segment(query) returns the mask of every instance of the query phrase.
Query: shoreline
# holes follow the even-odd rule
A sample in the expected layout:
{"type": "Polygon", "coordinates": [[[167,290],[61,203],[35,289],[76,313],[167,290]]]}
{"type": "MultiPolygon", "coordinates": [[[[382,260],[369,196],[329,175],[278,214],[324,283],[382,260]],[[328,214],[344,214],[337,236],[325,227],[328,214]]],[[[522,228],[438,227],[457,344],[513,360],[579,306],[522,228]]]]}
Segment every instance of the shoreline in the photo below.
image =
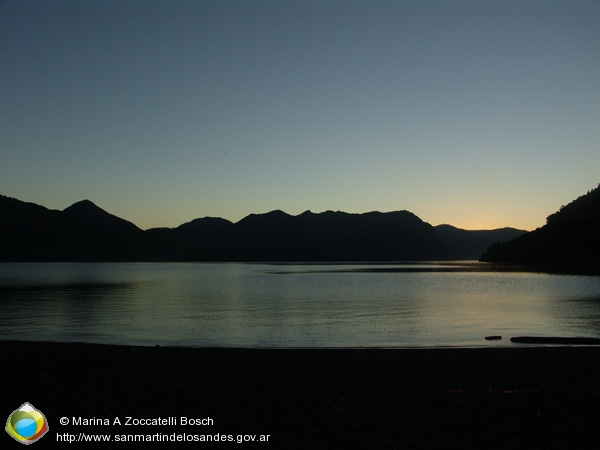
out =
{"type": "MultiPolygon", "coordinates": [[[[600,348],[594,347],[422,348],[265,349],[164,347],[22,341],[0,341],[0,348],[9,363],[3,373],[4,385],[20,387],[7,390],[4,403],[7,415],[27,400],[47,416],[51,432],[43,438],[44,448],[62,448],[67,444],[56,441],[55,433],[209,433],[272,435],[269,442],[242,444],[262,448],[529,448],[534,447],[595,449],[600,401],[600,348]],[[59,417],[110,418],[125,416],[152,418],[178,416],[214,418],[213,427],[102,427],[60,426],[59,417]]],[[[218,447],[237,448],[238,443],[219,442],[218,447]]],[[[164,448],[164,443],[145,443],[143,447],[164,448]]],[[[88,443],[93,448],[108,448],[88,443]]]]}
{"type": "Polygon", "coordinates": [[[91,341],[71,341],[28,339],[0,338],[0,348],[3,343],[22,344],[39,344],[80,345],[116,347],[139,348],[182,349],[192,350],[267,351],[271,350],[290,351],[367,351],[442,350],[498,350],[548,348],[600,348],[600,337],[586,336],[551,336],[523,335],[521,336],[506,337],[488,336],[482,337],[481,342],[476,344],[448,344],[444,345],[434,344],[407,345],[355,346],[248,346],[187,344],[155,343],[97,342],[91,341]]]}

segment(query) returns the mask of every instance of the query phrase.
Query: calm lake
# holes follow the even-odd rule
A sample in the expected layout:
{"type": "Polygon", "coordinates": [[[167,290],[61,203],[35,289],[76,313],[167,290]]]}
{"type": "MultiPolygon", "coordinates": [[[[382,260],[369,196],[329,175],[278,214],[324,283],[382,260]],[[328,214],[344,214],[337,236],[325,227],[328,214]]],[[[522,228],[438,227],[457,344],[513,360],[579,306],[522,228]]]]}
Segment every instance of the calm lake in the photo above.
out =
{"type": "Polygon", "coordinates": [[[600,277],[556,275],[534,273],[477,271],[483,265],[473,262],[451,263],[359,264],[294,264],[118,263],[0,263],[0,339],[63,341],[151,345],[261,347],[424,347],[447,346],[510,346],[509,337],[519,335],[600,337],[600,277]],[[502,335],[502,341],[484,341],[486,335],[502,335]]]}

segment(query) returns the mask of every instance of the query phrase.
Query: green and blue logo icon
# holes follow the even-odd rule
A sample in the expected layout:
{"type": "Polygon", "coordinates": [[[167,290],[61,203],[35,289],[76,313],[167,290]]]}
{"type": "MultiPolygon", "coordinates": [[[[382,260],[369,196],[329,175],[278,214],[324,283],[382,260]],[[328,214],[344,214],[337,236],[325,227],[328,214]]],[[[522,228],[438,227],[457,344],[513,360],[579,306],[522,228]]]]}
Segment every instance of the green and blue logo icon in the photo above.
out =
{"type": "Polygon", "coordinates": [[[7,433],[20,443],[27,445],[37,441],[47,433],[49,429],[46,419],[42,412],[33,407],[34,406],[26,402],[18,409],[13,412],[9,417],[7,421],[6,428],[7,433]]]}

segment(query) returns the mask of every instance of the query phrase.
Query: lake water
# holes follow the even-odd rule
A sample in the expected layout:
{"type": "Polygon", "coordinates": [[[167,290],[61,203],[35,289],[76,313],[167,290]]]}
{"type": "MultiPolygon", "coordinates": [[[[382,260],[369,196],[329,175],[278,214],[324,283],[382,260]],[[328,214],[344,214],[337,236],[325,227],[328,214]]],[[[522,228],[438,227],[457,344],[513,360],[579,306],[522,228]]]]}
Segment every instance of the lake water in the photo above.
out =
{"type": "Polygon", "coordinates": [[[458,263],[301,265],[292,264],[120,263],[0,263],[0,339],[36,340],[151,345],[265,347],[425,347],[448,346],[510,346],[509,337],[519,335],[600,337],[600,277],[556,275],[512,272],[498,273],[477,270],[481,263],[458,263]],[[502,335],[502,341],[484,341],[486,335],[502,335]]]}

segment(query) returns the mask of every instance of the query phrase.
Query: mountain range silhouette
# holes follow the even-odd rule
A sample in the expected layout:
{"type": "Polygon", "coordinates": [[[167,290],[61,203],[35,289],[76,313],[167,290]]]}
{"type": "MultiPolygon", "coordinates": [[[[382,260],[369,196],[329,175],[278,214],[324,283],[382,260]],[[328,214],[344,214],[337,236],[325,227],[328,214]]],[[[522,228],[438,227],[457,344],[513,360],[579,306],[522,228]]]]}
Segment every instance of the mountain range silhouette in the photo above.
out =
{"type": "Polygon", "coordinates": [[[54,210],[0,195],[0,237],[1,249],[0,260],[7,261],[186,261],[295,262],[354,261],[418,261],[469,259],[477,259],[493,242],[509,240],[526,232],[510,228],[476,231],[462,230],[449,225],[431,226],[409,211],[371,212],[362,214],[328,211],[321,213],[305,212],[296,216],[277,210],[262,214],[251,214],[236,223],[220,218],[208,217],[196,219],[174,228],[157,228],[143,230],[127,220],[112,215],[88,200],[78,202],[61,211],[54,210]]]}

